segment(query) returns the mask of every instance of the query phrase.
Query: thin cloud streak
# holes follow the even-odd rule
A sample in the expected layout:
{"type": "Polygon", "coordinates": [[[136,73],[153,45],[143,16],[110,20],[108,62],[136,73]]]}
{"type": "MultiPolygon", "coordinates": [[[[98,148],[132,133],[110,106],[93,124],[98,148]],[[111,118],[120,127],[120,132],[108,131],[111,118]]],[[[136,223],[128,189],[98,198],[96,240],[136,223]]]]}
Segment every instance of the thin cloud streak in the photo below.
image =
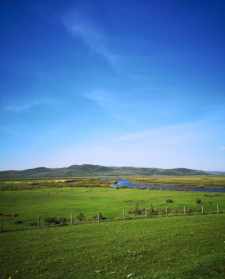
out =
{"type": "MultiPolygon", "coordinates": [[[[110,115],[113,118],[118,120],[122,120],[124,115],[125,106],[124,103],[119,102],[117,94],[114,94],[108,90],[98,89],[99,90],[94,90],[83,94],[83,98],[91,102],[97,106],[103,111],[110,115]]],[[[126,104],[126,105],[130,106],[127,104],[126,104]]]]}
{"type": "Polygon", "coordinates": [[[112,52],[110,48],[108,46],[106,42],[106,38],[103,32],[99,30],[99,28],[88,18],[77,12],[71,12],[73,13],[68,13],[63,16],[62,18],[62,22],[68,32],[69,32],[74,36],[76,36],[82,39],[85,44],[96,53],[101,56],[105,58],[105,59],[112,67],[116,67],[116,66],[119,56],[112,52]]]}
{"type": "Polygon", "coordinates": [[[137,166],[171,168],[176,167],[185,167],[198,169],[219,170],[223,170],[222,166],[225,164],[225,160],[223,153],[219,152],[217,147],[210,144],[214,142],[218,135],[216,130],[207,129],[207,121],[196,122],[158,128],[142,131],[135,133],[131,133],[120,135],[112,135],[105,139],[93,139],[87,143],[83,143],[75,146],[71,146],[60,151],[57,155],[60,159],[60,161],[68,164],[89,162],[95,164],[122,166],[137,166]]]}
{"type": "Polygon", "coordinates": [[[47,99],[35,100],[26,103],[22,103],[7,105],[4,108],[3,106],[4,111],[16,113],[20,113],[29,111],[37,107],[45,105],[52,105],[57,104],[57,101],[53,99],[45,98],[47,99]]]}

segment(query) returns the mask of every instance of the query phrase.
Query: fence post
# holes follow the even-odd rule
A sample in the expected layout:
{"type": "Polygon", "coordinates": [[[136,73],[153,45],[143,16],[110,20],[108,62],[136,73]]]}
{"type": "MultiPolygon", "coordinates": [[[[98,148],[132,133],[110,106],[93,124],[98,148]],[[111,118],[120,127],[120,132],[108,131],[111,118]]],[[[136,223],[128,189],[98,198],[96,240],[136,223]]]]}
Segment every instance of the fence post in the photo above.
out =
{"type": "Polygon", "coordinates": [[[219,208],[219,204],[217,202],[217,214],[221,213],[220,212],[219,208]]]}
{"type": "Polygon", "coordinates": [[[125,208],[123,208],[123,219],[125,219],[126,218],[125,213],[125,208]]]}
{"type": "Polygon", "coordinates": [[[168,208],[166,206],[165,213],[166,211],[166,216],[168,216],[168,208]]]}
{"type": "Polygon", "coordinates": [[[37,221],[37,225],[40,229],[40,222],[41,224],[40,220],[40,216],[38,216],[37,221]]]}
{"type": "Polygon", "coordinates": [[[147,217],[147,209],[145,207],[145,217],[147,217]]]}
{"type": "Polygon", "coordinates": [[[204,214],[204,208],[202,204],[201,209],[201,213],[204,214]]]}
{"type": "Polygon", "coordinates": [[[71,211],[70,218],[70,224],[73,225],[73,215],[71,211]]]}
{"type": "Polygon", "coordinates": [[[186,207],[185,205],[183,209],[184,215],[186,214],[186,207]]]}
{"type": "Polygon", "coordinates": [[[97,217],[98,224],[100,224],[100,214],[98,212],[97,217]]]}

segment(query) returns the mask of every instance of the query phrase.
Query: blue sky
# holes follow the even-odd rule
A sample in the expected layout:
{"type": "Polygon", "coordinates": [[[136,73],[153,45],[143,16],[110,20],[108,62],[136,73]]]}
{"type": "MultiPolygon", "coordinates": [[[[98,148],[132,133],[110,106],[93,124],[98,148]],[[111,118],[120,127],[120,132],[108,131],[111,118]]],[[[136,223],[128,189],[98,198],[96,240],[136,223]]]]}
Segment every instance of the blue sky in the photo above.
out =
{"type": "Polygon", "coordinates": [[[55,167],[86,163],[109,165],[122,165],[172,168],[177,167],[185,167],[210,170],[225,170],[225,5],[224,1],[170,0],[106,1],[53,1],[27,1],[20,0],[1,2],[0,17],[1,43],[0,52],[0,169],[21,169],[42,166],[55,167]]]}

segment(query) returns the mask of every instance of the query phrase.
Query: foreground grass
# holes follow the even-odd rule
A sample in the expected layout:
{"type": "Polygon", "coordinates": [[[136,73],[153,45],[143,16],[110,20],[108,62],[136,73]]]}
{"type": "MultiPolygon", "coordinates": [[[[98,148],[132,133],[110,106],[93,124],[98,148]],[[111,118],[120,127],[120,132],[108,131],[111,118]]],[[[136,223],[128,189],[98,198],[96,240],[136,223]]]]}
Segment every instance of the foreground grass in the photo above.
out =
{"type": "Polygon", "coordinates": [[[87,217],[92,217],[98,212],[102,212],[107,218],[122,217],[123,209],[129,210],[138,204],[141,207],[179,208],[185,206],[195,208],[201,207],[195,202],[199,199],[208,211],[216,210],[216,203],[220,204],[221,209],[225,209],[225,193],[211,193],[164,191],[129,189],[123,189],[117,190],[103,187],[91,188],[74,187],[60,188],[51,188],[17,191],[0,191],[0,214],[18,214],[17,220],[24,221],[21,225],[13,225],[17,228],[28,228],[28,230],[21,231],[0,233],[0,278],[74,278],[78,279],[89,278],[105,278],[168,279],[221,279],[225,277],[225,214],[214,215],[171,217],[166,217],[104,223],[98,224],[71,225],[62,227],[35,229],[24,224],[37,219],[37,216],[47,217],[52,216],[58,216],[69,217],[71,213],[75,216],[81,212],[87,217]],[[166,203],[169,198],[173,203],[166,203]]]}
{"type": "Polygon", "coordinates": [[[171,279],[220,279],[225,278],[225,238],[224,215],[218,216],[199,216],[177,217],[118,222],[86,225],[78,225],[56,228],[52,228],[19,232],[4,233],[0,234],[0,278],[74,278],[78,279],[89,278],[108,278],[171,279]]]}

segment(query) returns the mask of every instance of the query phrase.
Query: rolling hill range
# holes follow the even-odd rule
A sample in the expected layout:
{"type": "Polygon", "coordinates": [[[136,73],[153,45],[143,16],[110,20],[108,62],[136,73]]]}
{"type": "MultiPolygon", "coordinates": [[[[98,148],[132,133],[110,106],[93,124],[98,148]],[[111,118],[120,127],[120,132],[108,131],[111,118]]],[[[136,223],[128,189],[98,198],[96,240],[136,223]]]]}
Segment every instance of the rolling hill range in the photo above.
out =
{"type": "Polygon", "coordinates": [[[65,177],[69,177],[98,176],[134,176],[132,175],[140,176],[163,175],[209,175],[214,173],[203,171],[184,168],[165,169],[157,168],[150,168],[128,167],[109,167],[98,165],[83,164],[81,165],[72,165],[68,167],[60,168],[50,168],[42,167],[30,169],[22,170],[16,170],[0,171],[0,179],[23,178],[50,178],[65,177]]]}

